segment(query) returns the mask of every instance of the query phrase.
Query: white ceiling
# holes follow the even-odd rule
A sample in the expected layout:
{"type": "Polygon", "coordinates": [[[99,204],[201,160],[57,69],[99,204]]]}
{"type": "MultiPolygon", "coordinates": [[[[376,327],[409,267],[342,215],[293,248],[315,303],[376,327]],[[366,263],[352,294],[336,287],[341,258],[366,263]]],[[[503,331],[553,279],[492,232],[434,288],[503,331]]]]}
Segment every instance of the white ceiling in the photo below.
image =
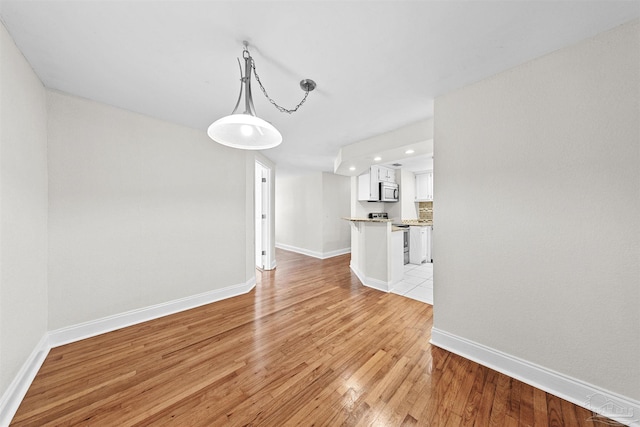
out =
{"type": "Polygon", "coordinates": [[[299,112],[291,115],[281,113],[271,106],[254,83],[254,98],[258,115],[273,123],[284,134],[282,146],[263,152],[283,169],[291,166],[330,171],[340,147],[433,116],[433,98],[593,35],[640,16],[640,1],[285,1],[281,2],[265,1],[20,1],[0,0],[0,17],[28,61],[47,87],[206,131],[212,121],[231,112],[238,96],[239,75],[236,57],[242,57],[242,40],[248,40],[261,78],[271,96],[282,105],[292,107],[303,97],[298,81],[309,77],[319,84],[299,112]]]}

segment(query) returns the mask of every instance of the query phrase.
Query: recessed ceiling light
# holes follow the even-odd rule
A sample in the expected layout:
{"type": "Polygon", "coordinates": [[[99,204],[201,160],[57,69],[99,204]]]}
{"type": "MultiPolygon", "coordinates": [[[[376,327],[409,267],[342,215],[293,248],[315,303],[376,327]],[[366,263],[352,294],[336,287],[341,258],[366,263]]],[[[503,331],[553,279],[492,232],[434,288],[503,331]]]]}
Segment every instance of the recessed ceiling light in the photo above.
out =
{"type": "Polygon", "coordinates": [[[406,150],[405,153],[406,154],[413,154],[415,151],[412,149],[408,149],[410,150],[406,150]]]}
{"type": "Polygon", "coordinates": [[[356,168],[353,166],[352,165],[349,169],[350,171],[354,171],[356,168]]]}
{"type": "Polygon", "coordinates": [[[380,161],[381,159],[381,157],[380,156],[376,156],[374,159],[374,161],[380,161]]]}

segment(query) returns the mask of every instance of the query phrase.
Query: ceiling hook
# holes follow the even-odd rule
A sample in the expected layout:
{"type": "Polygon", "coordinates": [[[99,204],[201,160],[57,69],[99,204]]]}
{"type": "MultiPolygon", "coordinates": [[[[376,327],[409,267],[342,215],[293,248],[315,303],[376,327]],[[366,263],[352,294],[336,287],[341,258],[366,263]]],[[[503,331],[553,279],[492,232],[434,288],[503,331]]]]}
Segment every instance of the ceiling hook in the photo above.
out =
{"type": "Polygon", "coordinates": [[[243,50],[243,57],[244,59],[251,58],[251,57],[249,50],[248,51],[249,42],[245,40],[243,42],[244,47],[243,50]]]}

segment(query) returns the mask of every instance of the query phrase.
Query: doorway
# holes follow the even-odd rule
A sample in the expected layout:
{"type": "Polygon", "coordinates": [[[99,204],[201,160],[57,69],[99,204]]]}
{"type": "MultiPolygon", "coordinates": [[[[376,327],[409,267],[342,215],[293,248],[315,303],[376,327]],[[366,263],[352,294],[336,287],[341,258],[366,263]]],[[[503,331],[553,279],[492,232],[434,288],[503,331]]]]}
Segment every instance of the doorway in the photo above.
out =
{"type": "Polygon", "coordinates": [[[271,232],[270,228],[271,220],[271,198],[270,189],[271,169],[258,161],[255,164],[255,263],[257,268],[264,270],[269,270],[271,265],[271,244],[270,240],[271,232]]]}

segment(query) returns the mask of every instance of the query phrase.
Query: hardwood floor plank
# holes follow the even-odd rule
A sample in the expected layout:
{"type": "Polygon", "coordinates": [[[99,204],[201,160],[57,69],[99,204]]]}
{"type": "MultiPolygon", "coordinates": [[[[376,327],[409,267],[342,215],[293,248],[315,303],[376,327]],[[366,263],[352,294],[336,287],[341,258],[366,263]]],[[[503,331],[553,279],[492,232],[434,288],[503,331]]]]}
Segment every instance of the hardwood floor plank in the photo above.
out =
{"type": "Polygon", "coordinates": [[[452,400],[451,411],[459,416],[461,421],[465,412],[465,409],[469,403],[469,400],[472,389],[476,380],[476,375],[479,368],[478,364],[470,364],[465,367],[465,370],[462,374],[460,387],[456,395],[452,400]]]}
{"type": "Polygon", "coordinates": [[[548,412],[547,411],[548,419],[548,425],[551,427],[558,427],[564,425],[562,409],[561,399],[553,395],[547,394],[546,396],[548,412]]]}
{"type": "Polygon", "coordinates": [[[484,384],[482,390],[482,396],[479,405],[478,411],[475,418],[474,425],[480,427],[489,425],[493,404],[495,397],[498,373],[485,367],[482,368],[486,372],[484,384]]]}
{"type": "Polygon", "coordinates": [[[436,425],[445,424],[450,416],[450,412],[453,412],[453,406],[461,386],[467,367],[471,362],[457,355],[451,355],[451,361],[448,366],[449,368],[445,375],[450,374],[448,381],[448,386],[439,403],[435,415],[431,421],[436,425]]]}
{"type": "Polygon", "coordinates": [[[548,425],[548,410],[546,397],[546,393],[540,389],[534,388],[533,391],[534,413],[534,426],[544,426],[548,425]]]}
{"type": "Polygon", "coordinates": [[[362,286],[349,267],[349,255],[322,260],[278,250],[278,269],[259,273],[253,292],[52,349],[38,373],[12,421],[12,426],[165,426],[379,426],[604,425],[590,422],[591,412],[456,355],[430,345],[433,308],[429,305],[362,286]]]}
{"type": "Polygon", "coordinates": [[[435,360],[437,354],[443,358],[436,365],[435,369],[432,373],[433,381],[428,398],[425,403],[420,414],[417,418],[419,421],[436,425],[440,422],[438,410],[444,407],[444,399],[447,391],[453,379],[452,370],[449,366],[454,359],[454,355],[450,353],[442,354],[438,353],[432,354],[435,360]]]}
{"type": "Polygon", "coordinates": [[[461,412],[461,426],[473,426],[475,422],[475,419],[479,411],[482,395],[483,386],[486,379],[486,369],[484,369],[480,366],[474,365],[470,365],[476,368],[473,378],[473,382],[468,393],[466,400],[459,399],[460,401],[460,405],[464,405],[461,412]]]}
{"type": "Polygon", "coordinates": [[[461,425],[462,423],[462,418],[457,414],[453,412],[449,412],[447,419],[446,424],[443,425],[446,427],[456,427],[461,425]]]}
{"type": "Polygon", "coordinates": [[[506,416],[518,420],[520,411],[521,387],[522,383],[519,381],[511,378],[509,384],[509,389],[510,395],[508,399],[508,403],[506,407],[506,416]]]}
{"type": "Polygon", "coordinates": [[[415,399],[419,397],[416,393],[424,386],[420,380],[424,375],[425,368],[431,360],[430,354],[426,351],[422,351],[415,356],[420,358],[414,362],[411,370],[405,379],[393,395],[385,407],[384,410],[387,419],[391,425],[400,425],[409,417],[413,418],[409,413],[415,399]]]}
{"type": "Polygon", "coordinates": [[[491,410],[491,415],[489,421],[489,425],[494,426],[502,426],[509,420],[506,420],[507,412],[507,405],[509,404],[510,388],[510,384],[511,378],[499,374],[497,379],[495,392],[493,406],[491,410]]]}
{"type": "Polygon", "coordinates": [[[527,384],[521,383],[520,405],[520,409],[519,413],[518,418],[520,425],[525,426],[534,426],[534,407],[533,394],[534,388],[527,384]]]}

